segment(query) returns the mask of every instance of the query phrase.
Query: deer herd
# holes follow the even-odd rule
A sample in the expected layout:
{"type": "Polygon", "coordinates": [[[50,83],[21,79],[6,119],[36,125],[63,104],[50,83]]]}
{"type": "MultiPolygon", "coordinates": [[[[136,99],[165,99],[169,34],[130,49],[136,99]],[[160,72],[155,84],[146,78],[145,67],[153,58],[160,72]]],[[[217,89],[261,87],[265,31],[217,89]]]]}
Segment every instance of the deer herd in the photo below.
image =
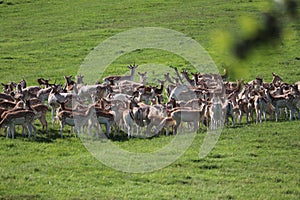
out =
{"type": "Polygon", "coordinates": [[[103,78],[103,83],[85,84],[82,76],[78,75],[73,82],[72,76],[64,76],[65,84],[49,83],[49,79],[39,78],[36,86],[27,86],[26,81],[2,83],[3,91],[0,95],[0,126],[5,132],[7,137],[15,137],[16,125],[21,125],[23,137],[26,131],[31,138],[32,131],[36,139],[35,120],[39,120],[42,126],[42,132],[48,133],[47,112],[51,110],[52,129],[56,127],[54,123],[59,122],[60,134],[63,138],[63,130],[66,125],[74,128],[77,136],[85,134],[89,137],[93,133],[97,138],[101,132],[110,138],[125,133],[128,138],[135,137],[150,137],[162,134],[176,134],[189,131],[208,130],[220,129],[224,126],[235,126],[242,123],[261,123],[267,120],[300,120],[300,81],[293,84],[285,83],[281,77],[272,72],[273,78],[271,82],[264,82],[262,78],[258,77],[254,80],[247,82],[240,80],[236,82],[228,82],[226,70],[224,75],[212,74],[190,73],[186,70],[180,71],[175,67],[171,67],[170,72],[163,74],[162,80],[156,79],[158,85],[152,86],[147,82],[147,72],[138,72],[139,82],[134,81],[135,73],[138,66],[134,64],[128,66],[131,75],[114,75],[103,78]],[[246,118],[243,122],[243,115],[246,118]]]}

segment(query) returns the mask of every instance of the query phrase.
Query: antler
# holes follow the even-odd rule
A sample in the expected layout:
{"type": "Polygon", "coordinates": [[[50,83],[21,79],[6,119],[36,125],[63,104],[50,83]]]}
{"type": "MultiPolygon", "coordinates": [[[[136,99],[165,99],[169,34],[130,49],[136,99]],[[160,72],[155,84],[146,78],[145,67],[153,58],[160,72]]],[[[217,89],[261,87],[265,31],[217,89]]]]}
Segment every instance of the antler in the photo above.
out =
{"type": "Polygon", "coordinates": [[[182,85],[183,84],[184,84],[182,79],[178,71],[177,67],[170,66],[170,68],[174,69],[176,73],[176,74],[178,77],[182,85]]]}
{"type": "Polygon", "coordinates": [[[127,67],[130,69],[137,68],[139,66],[135,64],[135,61],[133,65],[131,64],[127,67]]]}

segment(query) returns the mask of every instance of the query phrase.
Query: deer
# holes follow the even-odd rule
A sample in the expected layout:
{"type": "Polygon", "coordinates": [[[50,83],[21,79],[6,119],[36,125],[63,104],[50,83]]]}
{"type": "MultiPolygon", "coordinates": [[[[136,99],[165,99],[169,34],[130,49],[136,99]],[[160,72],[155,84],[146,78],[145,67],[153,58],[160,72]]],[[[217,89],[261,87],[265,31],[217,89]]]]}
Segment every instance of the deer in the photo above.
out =
{"type": "Polygon", "coordinates": [[[17,85],[15,82],[10,82],[7,84],[1,83],[1,84],[3,87],[3,92],[6,94],[11,94],[11,91],[12,93],[15,89],[17,85]]]}
{"type": "Polygon", "coordinates": [[[83,81],[84,75],[77,75],[76,78],[76,84],[78,85],[82,85],[83,83],[83,81]]]}
{"type": "Polygon", "coordinates": [[[127,109],[127,105],[125,101],[123,100],[111,100],[111,112],[114,116],[114,122],[116,126],[119,135],[120,131],[120,127],[124,125],[123,116],[123,112],[127,109]]]}
{"type": "Polygon", "coordinates": [[[262,122],[262,117],[265,121],[266,119],[266,114],[268,107],[267,103],[268,103],[266,98],[263,95],[262,97],[259,93],[259,95],[256,95],[254,99],[254,107],[256,115],[256,125],[258,122],[258,120],[261,124],[262,122]]]}
{"type": "Polygon", "coordinates": [[[88,120],[94,115],[95,111],[95,104],[93,104],[88,107],[87,111],[83,112],[80,112],[63,110],[60,112],[59,112],[57,116],[59,120],[60,124],[60,130],[61,138],[63,138],[63,134],[62,132],[65,125],[68,125],[72,127],[75,127],[77,135],[78,137],[80,134],[81,129],[82,131],[83,126],[87,124],[88,120]]]}
{"type": "Polygon", "coordinates": [[[179,80],[179,78],[174,78],[173,76],[174,81],[172,80],[171,79],[170,75],[169,73],[165,73],[164,76],[165,80],[169,82],[170,84],[167,85],[165,89],[167,97],[169,97],[171,92],[175,87],[180,85],[179,80]]]}
{"type": "Polygon", "coordinates": [[[15,125],[21,125],[27,128],[28,132],[29,133],[28,138],[30,138],[32,133],[32,128],[34,131],[34,137],[36,140],[36,129],[33,124],[34,119],[35,115],[34,111],[30,110],[22,109],[23,110],[19,110],[7,113],[3,118],[0,123],[0,127],[8,127],[7,137],[9,136],[9,132],[11,133],[12,137],[12,139],[14,139],[15,125]]]}
{"type": "Polygon", "coordinates": [[[137,101],[140,102],[146,102],[144,103],[148,104],[152,101],[150,100],[155,97],[155,92],[153,88],[152,87],[148,89],[150,89],[150,90],[149,92],[146,88],[142,88],[134,92],[133,92],[132,96],[137,98],[137,101]]]}
{"type": "Polygon", "coordinates": [[[170,114],[171,118],[175,120],[176,121],[176,125],[174,127],[174,134],[177,134],[177,130],[181,123],[184,122],[189,122],[193,123],[195,133],[199,128],[199,123],[202,118],[203,118],[203,114],[202,110],[195,110],[180,108],[178,109],[177,109],[170,114]]]}
{"type": "MultiPolygon", "coordinates": [[[[168,125],[166,124],[167,122],[166,117],[167,119],[167,114],[166,109],[164,106],[160,105],[152,105],[154,106],[150,106],[149,111],[148,118],[150,121],[150,122],[147,127],[146,131],[146,135],[150,135],[151,131],[153,126],[157,126],[156,131],[159,130],[160,130],[165,127],[166,129],[167,127],[167,135],[169,134],[168,125]],[[162,120],[163,121],[165,120],[164,124],[161,124],[162,120]]],[[[172,118],[168,117],[173,120],[170,120],[172,121],[174,120],[172,118]]],[[[157,134],[157,132],[156,132],[153,134],[157,134]]]]}
{"type": "Polygon", "coordinates": [[[127,130],[128,140],[131,137],[133,137],[133,130],[135,121],[135,117],[134,110],[138,109],[140,106],[135,101],[132,97],[128,103],[128,107],[123,113],[123,119],[125,127],[127,130]]]}
{"type": "Polygon", "coordinates": [[[165,80],[156,79],[158,80],[156,81],[160,84],[160,88],[157,87],[159,86],[154,87],[154,91],[156,96],[161,95],[162,95],[164,87],[165,80]]]}
{"type": "Polygon", "coordinates": [[[53,89],[59,92],[62,92],[62,85],[60,84],[55,85],[54,83],[54,85],[44,88],[40,89],[37,94],[37,98],[39,98],[41,102],[43,102],[44,103],[47,99],[48,101],[49,95],[50,93],[52,89],[53,89]]]}
{"type": "Polygon", "coordinates": [[[172,132],[174,136],[175,132],[174,129],[176,125],[176,120],[175,120],[171,117],[158,117],[157,120],[160,120],[160,123],[157,125],[155,133],[157,135],[159,131],[163,129],[164,127],[166,131],[166,136],[170,135],[169,134],[169,129],[172,128],[172,132]]]}
{"type": "Polygon", "coordinates": [[[79,98],[84,100],[88,100],[92,99],[93,101],[96,101],[108,95],[111,91],[111,90],[110,86],[100,85],[101,84],[97,85],[85,85],[80,87],[78,91],[78,96],[79,98]],[[91,98],[95,98],[93,99],[91,98]]]}
{"type": "Polygon", "coordinates": [[[13,109],[16,105],[17,102],[15,101],[13,102],[5,100],[6,101],[1,101],[0,104],[0,108],[11,109],[13,109]]]}
{"type": "Polygon", "coordinates": [[[169,67],[172,68],[175,72],[178,78],[180,83],[183,84],[184,84],[184,83],[180,75],[177,67],[171,66],[169,67]]]}
{"type": "Polygon", "coordinates": [[[141,73],[143,72],[138,72],[139,77],[140,75],[140,80],[139,82],[135,82],[130,80],[121,80],[118,85],[121,86],[132,86],[134,88],[136,87],[145,85],[147,82],[147,72],[141,73]]]}
{"type": "MultiPolygon", "coordinates": [[[[105,125],[105,128],[106,132],[105,132],[107,137],[110,138],[111,130],[111,126],[116,123],[115,122],[114,114],[112,112],[105,110],[104,109],[99,107],[95,107],[95,110],[97,121],[100,125],[103,124],[105,125]]],[[[98,129],[97,131],[96,130],[98,136],[98,129]]]]}
{"type": "Polygon", "coordinates": [[[12,95],[4,93],[0,93],[0,101],[11,101],[11,102],[15,101],[14,97],[12,95]]]}
{"type": "Polygon", "coordinates": [[[283,80],[281,77],[273,72],[272,73],[273,79],[272,80],[272,84],[276,86],[276,87],[281,85],[281,84],[283,80]]]}
{"type": "Polygon", "coordinates": [[[108,84],[114,85],[118,85],[120,81],[128,80],[129,81],[133,81],[134,77],[135,70],[137,69],[138,65],[134,65],[136,64],[132,65],[129,65],[128,67],[130,70],[130,75],[122,75],[124,76],[118,75],[110,76],[103,78],[103,82],[110,83],[108,84]]]}
{"type": "Polygon", "coordinates": [[[65,102],[67,100],[72,100],[74,96],[73,95],[72,93],[60,93],[55,89],[53,88],[50,93],[48,97],[48,104],[51,108],[52,128],[53,126],[54,128],[55,116],[56,108],[58,107],[60,102],[65,102]]]}
{"type": "MultiPolygon", "coordinates": [[[[281,96],[273,96],[271,95],[269,90],[266,91],[266,96],[267,98],[270,102],[275,108],[275,118],[276,122],[278,121],[279,109],[282,108],[288,108],[290,111],[290,119],[291,121],[294,116],[295,108],[297,111],[297,109],[293,104],[294,96],[290,94],[281,96]]],[[[300,114],[298,111],[299,115],[300,115],[300,114]]]]}
{"type": "Polygon", "coordinates": [[[223,123],[223,112],[222,114],[223,108],[222,103],[219,97],[215,95],[214,94],[211,100],[210,112],[211,122],[210,126],[211,130],[214,130],[219,128],[222,127],[223,123]]]}
{"type": "MultiPolygon", "coordinates": [[[[244,99],[239,99],[237,103],[238,103],[239,113],[239,124],[241,124],[243,114],[247,115],[246,116],[246,123],[249,123],[249,117],[253,117],[251,116],[252,110],[252,101],[254,100],[251,100],[251,102],[246,98],[242,98],[244,99]]],[[[253,119],[252,120],[253,122],[253,119]]]]}
{"type": "Polygon", "coordinates": [[[141,73],[142,72],[138,72],[138,74],[140,77],[140,82],[136,82],[128,80],[124,80],[120,81],[117,87],[118,89],[118,91],[115,90],[116,93],[124,93],[130,95],[137,90],[138,87],[144,87],[146,83],[147,77],[147,72],[141,73]]]}
{"type": "Polygon", "coordinates": [[[34,120],[38,119],[42,125],[42,131],[46,131],[47,134],[48,130],[48,124],[46,118],[48,107],[47,106],[40,103],[34,104],[36,103],[31,103],[35,101],[34,99],[32,100],[26,100],[25,103],[23,101],[19,101],[12,110],[8,110],[2,114],[1,113],[1,118],[4,118],[6,114],[13,112],[15,112],[21,110],[26,109],[34,111],[35,115],[34,120]]]}
{"type": "Polygon", "coordinates": [[[24,79],[18,84],[17,85],[17,93],[21,94],[23,97],[23,99],[29,99],[33,97],[37,97],[37,93],[38,93],[41,88],[42,90],[42,88],[38,86],[35,86],[23,87],[26,86],[26,83],[24,79]]]}
{"type": "Polygon", "coordinates": [[[50,79],[45,79],[42,77],[40,78],[38,78],[37,81],[41,87],[41,85],[45,85],[43,86],[47,88],[48,86],[49,88],[49,83],[50,79]]]}
{"type": "MultiPolygon", "coordinates": [[[[197,81],[195,78],[194,80],[189,78],[189,74],[188,74],[187,70],[183,70],[181,73],[186,80],[189,84],[191,86],[196,86],[197,84],[196,80],[197,81]]],[[[197,75],[198,77],[198,74],[197,75]]]]}
{"type": "Polygon", "coordinates": [[[234,108],[233,101],[231,100],[227,100],[224,102],[223,109],[225,117],[225,122],[227,127],[229,122],[229,116],[231,119],[232,124],[233,128],[235,125],[234,112],[234,108]]]}
{"type": "Polygon", "coordinates": [[[64,88],[65,91],[69,92],[73,90],[76,84],[72,79],[73,76],[72,75],[68,76],[64,75],[64,77],[66,81],[64,88]]]}

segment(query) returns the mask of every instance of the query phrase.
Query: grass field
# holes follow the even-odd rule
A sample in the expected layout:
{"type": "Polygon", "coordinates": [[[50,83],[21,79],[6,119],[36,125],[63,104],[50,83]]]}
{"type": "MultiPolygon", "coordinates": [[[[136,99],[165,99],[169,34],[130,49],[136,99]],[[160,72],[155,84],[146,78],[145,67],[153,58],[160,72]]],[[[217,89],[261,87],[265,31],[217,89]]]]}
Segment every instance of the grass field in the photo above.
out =
{"type": "MultiPolygon", "coordinates": [[[[299,121],[287,122],[265,122],[261,125],[253,124],[224,129],[214,149],[207,157],[200,159],[198,153],[204,138],[205,133],[198,133],[192,145],[176,162],[160,170],[149,173],[135,174],[120,172],[105,166],[90,154],[79,139],[64,131],[65,139],[60,139],[57,126],[50,130],[50,139],[39,132],[37,141],[23,139],[19,134],[14,141],[0,136],[0,199],[300,199],[299,156],[300,152],[299,121]]],[[[245,24],[255,24],[260,18],[260,14],[272,8],[271,1],[255,0],[206,1],[202,0],[188,1],[119,1],[97,0],[67,1],[1,0],[0,5],[0,82],[19,81],[24,77],[30,85],[37,85],[36,79],[40,77],[50,78],[64,84],[63,75],[76,75],[80,66],[87,55],[99,44],[106,39],[120,32],[140,27],[159,27],[171,29],[183,33],[197,41],[206,49],[222,72],[224,65],[228,67],[231,80],[241,79],[250,80],[261,74],[265,81],[271,81],[271,72],[275,72],[282,76],[285,82],[293,83],[300,80],[300,61],[294,58],[299,57],[300,35],[299,21],[285,20],[283,37],[278,43],[257,48],[246,60],[239,60],[233,57],[229,46],[235,38],[241,37],[249,31],[245,24]]],[[[142,49],[125,55],[116,60],[105,73],[110,74],[124,73],[128,64],[136,63],[140,65],[151,63],[186,67],[187,63],[184,59],[170,53],[157,50],[142,49]]],[[[151,152],[172,141],[173,136],[166,137],[162,136],[150,139],[115,140],[115,144],[129,151],[138,152],[151,152]]],[[[42,128],[37,124],[38,129],[42,128]]]]}

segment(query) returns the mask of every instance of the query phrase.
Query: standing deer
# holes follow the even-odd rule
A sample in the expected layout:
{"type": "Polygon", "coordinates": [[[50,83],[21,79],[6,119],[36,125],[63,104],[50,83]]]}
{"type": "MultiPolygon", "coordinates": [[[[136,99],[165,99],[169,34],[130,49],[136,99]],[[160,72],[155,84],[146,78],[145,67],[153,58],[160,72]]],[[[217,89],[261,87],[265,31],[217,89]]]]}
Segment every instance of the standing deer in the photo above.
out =
{"type": "Polygon", "coordinates": [[[109,76],[104,78],[103,81],[112,85],[118,85],[119,82],[122,81],[126,80],[133,81],[134,77],[135,70],[137,69],[138,65],[134,65],[136,64],[132,65],[129,65],[128,67],[130,70],[130,75],[122,75],[124,76],[119,75],[109,76]]]}

